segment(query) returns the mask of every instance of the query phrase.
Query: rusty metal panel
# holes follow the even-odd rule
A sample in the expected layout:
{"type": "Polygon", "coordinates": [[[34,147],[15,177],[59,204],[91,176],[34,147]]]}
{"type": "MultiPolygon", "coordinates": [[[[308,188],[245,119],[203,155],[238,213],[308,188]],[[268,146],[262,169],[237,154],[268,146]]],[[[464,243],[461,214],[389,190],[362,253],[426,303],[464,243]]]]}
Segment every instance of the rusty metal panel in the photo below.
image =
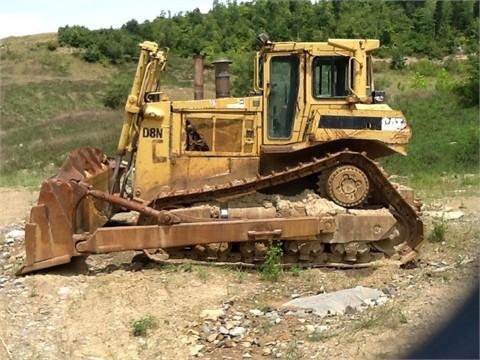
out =
{"type": "Polygon", "coordinates": [[[57,175],[44,182],[39,193],[38,205],[32,208],[29,222],[26,227],[25,243],[27,255],[25,265],[19,270],[20,274],[69,262],[72,256],[78,255],[74,247],[73,236],[77,228],[94,231],[98,226],[103,226],[107,218],[103,212],[109,206],[104,202],[99,203],[91,200],[87,202],[80,201],[87,195],[88,186],[92,185],[99,189],[108,189],[112,168],[105,155],[95,148],[81,148],[69,154],[57,175]]]}
{"type": "Polygon", "coordinates": [[[365,242],[376,241],[387,238],[391,233],[397,221],[389,211],[381,211],[381,212],[372,210],[371,213],[353,214],[337,214],[336,221],[336,229],[333,237],[334,238],[327,242],[338,243],[345,243],[355,241],[363,241],[365,242]]]}
{"type": "Polygon", "coordinates": [[[315,240],[318,235],[325,231],[333,231],[334,226],[329,225],[331,230],[327,230],[325,223],[334,221],[329,217],[322,218],[312,217],[300,217],[296,218],[280,218],[256,220],[226,221],[216,221],[196,223],[185,223],[168,226],[132,226],[108,228],[100,228],[88,240],[79,242],[76,247],[79,252],[92,253],[99,253],[140,249],[157,248],[166,248],[221,242],[243,242],[252,240],[251,236],[252,232],[260,233],[270,232],[281,235],[275,235],[275,239],[296,239],[315,240]]]}

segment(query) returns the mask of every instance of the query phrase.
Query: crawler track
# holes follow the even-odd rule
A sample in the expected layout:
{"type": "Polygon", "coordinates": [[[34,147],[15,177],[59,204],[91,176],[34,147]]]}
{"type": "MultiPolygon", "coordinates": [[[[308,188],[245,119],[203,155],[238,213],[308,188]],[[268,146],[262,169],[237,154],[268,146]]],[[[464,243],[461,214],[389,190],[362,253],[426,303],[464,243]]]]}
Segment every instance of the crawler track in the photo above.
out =
{"type": "MultiPolygon", "coordinates": [[[[368,207],[388,209],[395,217],[401,234],[401,245],[393,248],[391,243],[385,249],[381,243],[361,244],[364,255],[348,262],[339,253],[346,253],[345,247],[339,250],[335,244],[325,244],[320,241],[298,242],[287,241],[282,244],[283,255],[282,262],[285,267],[294,266],[322,267],[326,266],[348,268],[369,267],[386,254],[391,255],[393,249],[402,263],[410,260],[413,252],[423,240],[423,224],[416,211],[402,196],[388,179],[386,173],[373,161],[364,154],[346,150],[320,158],[314,158],[308,162],[301,163],[297,166],[253,178],[247,178],[221,185],[160,194],[150,205],[154,209],[160,210],[174,206],[188,206],[195,203],[215,201],[221,199],[230,199],[286,183],[312,175],[318,175],[343,165],[354,165],[366,174],[371,185],[371,193],[374,199],[367,203],[368,207]],[[313,247],[303,259],[300,249],[304,246],[313,247]]],[[[242,244],[230,243],[219,243],[202,246],[169,250],[168,254],[164,252],[158,257],[153,250],[145,253],[152,260],[177,263],[187,262],[250,267],[255,266],[263,261],[269,242],[251,242],[242,244]]],[[[343,246],[358,246],[358,242],[340,245],[343,246]]]]}
{"type": "Polygon", "coordinates": [[[372,191],[375,195],[377,205],[391,210],[395,215],[397,219],[403,226],[405,240],[411,249],[415,249],[423,240],[423,224],[415,209],[405,200],[389,180],[383,170],[363,153],[354,152],[347,150],[328,155],[322,158],[313,158],[310,162],[300,163],[295,167],[285,169],[279,172],[273,172],[267,175],[260,175],[255,178],[247,178],[221,185],[192,189],[188,191],[179,191],[161,194],[149,205],[157,209],[161,209],[175,205],[187,205],[204,201],[206,202],[223,198],[230,198],[262,190],[277,185],[283,184],[315,174],[320,174],[325,171],[341,165],[354,165],[363,170],[368,177],[372,185],[372,191]]]}

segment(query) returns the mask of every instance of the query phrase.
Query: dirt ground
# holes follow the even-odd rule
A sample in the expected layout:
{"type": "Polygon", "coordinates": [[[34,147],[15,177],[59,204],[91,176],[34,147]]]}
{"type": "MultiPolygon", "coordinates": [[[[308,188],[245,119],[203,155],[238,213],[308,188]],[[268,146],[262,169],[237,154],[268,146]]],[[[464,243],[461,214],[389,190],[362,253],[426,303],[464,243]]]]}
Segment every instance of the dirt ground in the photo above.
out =
{"type": "MultiPolygon", "coordinates": [[[[446,222],[446,237],[444,242],[425,242],[415,268],[406,269],[390,264],[367,269],[343,270],[329,268],[287,271],[275,282],[263,280],[258,272],[205,266],[165,266],[151,264],[141,267],[131,261],[134,252],[91,256],[84,262],[80,261],[52,270],[17,278],[13,274],[23,255],[23,241],[7,242],[5,235],[13,229],[21,229],[31,206],[35,202],[36,194],[26,189],[0,189],[2,200],[0,222],[0,359],[220,359],[318,359],[370,359],[403,357],[427,336],[432,335],[461,304],[478,279],[480,204],[479,197],[458,195],[426,201],[426,210],[461,211],[462,217],[446,222]],[[359,285],[381,289],[388,299],[386,303],[363,311],[320,318],[313,314],[288,311],[281,306],[291,298],[350,288],[359,285]],[[155,323],[145,336],[134,336],[135,320],[150,319],[155,323]]],[[[431,218],[425,215],[428,235],[431,228],[431,218]]]]}

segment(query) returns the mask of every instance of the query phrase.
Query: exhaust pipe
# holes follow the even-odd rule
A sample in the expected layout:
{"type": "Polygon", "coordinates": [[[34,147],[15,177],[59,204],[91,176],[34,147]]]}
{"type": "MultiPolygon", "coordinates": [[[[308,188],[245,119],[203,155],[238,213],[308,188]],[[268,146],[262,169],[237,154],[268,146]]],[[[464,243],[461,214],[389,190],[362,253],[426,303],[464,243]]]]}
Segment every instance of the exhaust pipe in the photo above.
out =
{"type": "Polygon", "coordinates": [[[200,100],[204,99],[204,63],[203,65],[204,60],[204,56],[200,54],[196,54],[198,55],[194,55],[194,99],[196,100],[200,100]]]}
{"type": "Polygon", "coordinates": [[[230,82],[229,65],[233,62],[227,58],[223,58],[212,62],[215,67],[215,78],[216,98],[230,97],[230,82]]]}

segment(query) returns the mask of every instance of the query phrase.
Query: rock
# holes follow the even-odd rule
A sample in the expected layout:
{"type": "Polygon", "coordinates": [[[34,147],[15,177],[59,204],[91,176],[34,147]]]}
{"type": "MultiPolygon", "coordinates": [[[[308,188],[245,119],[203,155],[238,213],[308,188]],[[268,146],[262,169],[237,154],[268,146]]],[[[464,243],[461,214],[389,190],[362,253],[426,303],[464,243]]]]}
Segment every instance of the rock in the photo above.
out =
{"type": "Polygon", "coordinates": [[[361,306],[369,306],[378,305],[386,301],[386,297],[384,293],[379,290],[360,286],[354,288],[341,290],[339,291],[301,298],[293,299],[282,306],[304,308],[306,313],[308,309],[312,309],[318,316],[323,317],[329,314],[344,314],[348,306],[352,309],[361,310],[361,306]]]}
{"type": "MultiPolygon", "coordinates": [[[[349,305],[348,305],[345,307],[344,314],[348,315],[352,315],[356,313],[357,311],[357,309],[349,305]]],[[[365,300],[368,301],[370,300],[365,300]]]]}
{"type": "Polygon", "coordinates": [[[14,243],[15,241],[15,239],[7,237],[4,239],[4,243],[7,245],[10,245],[14,243]]]}
{"type": "Polygon", "coordinates": [[[329,326],[327,325],[320,325],[316,327],[316,332],[323,332],[328,330],[329,328],[329,326]]]}
{"type": "Polygon", "coordinates": [[[262,355],[265,356],[270,356],[272,354],[272,350],[268,347],[264,347],[262,350],[262,355]]]}
{"type": "Polygon", "coordinates": [[[224,335],[228,335],[229,334],[229,330],[225,327],[223,326],[222,325],[219,329],[220,334],[224,335]]]}
{"type": "Polygon", "coordinates": [[[396,296],[395,295],[397,291],[395,290],[397,289],[395,289],[391,287],[386,287],[381,289],[383,293],[390,297],[396,296]]]}
{"type": "Polygon", "coordinates": [[[236,337],[244,335],[246,331],[246,329],[242,327],[238,326],[233,328],[229,331],[229,335],[233,336],[231,337],[236,337]]]}
{"type": "Polygon", "coordinates": [[[251,354],[247,352],[248,353],[245,353],[241,356],[244,358],[252,358],[252,355],[251,354]]]}
{"type": "Polygon", "coordinates": [[[225,316],[225,312],[224,309],[206,309],[201,312],[200,317],[210,320],[215,321],[219,318],[225,316]]]}
{"type": "Polygon", "coordinates": [[[57,294],[61,299],[65,299],[69,297],[71,293],[71,289],[68,287],[61,287],[57,290],[57,294]]]}
{"type": "Polygon", "coordinates": [[[255,316],[261,316],[265,314],[261,311],[262,310],[257,309],[252,309],[248,312],[252,315],[255,316]]]}
{"type": "Polygon", "coordinates": [[[16,229],[9,232],[5,235],[5,241],[7,241],[7,239],[13,239],[13,241],[19,241],[24,240],[25,236],[25,232],[24,230],[20,230],[16,229]]]}
{"type": "Polygon", "coordinates": [[[297,293],[293,293],[290,297],[291,299],[295,299],[300,297],[301,295],[297,293]]]}
{"type": "Polygon", "coordinates": [[[242,323],[242,327],[250,327],[252,325],[252,321],[247,319],[248,320],[243,321],[242,323]]]}
{"type": "Polygon", "coordinates": [[[425,211],[424,214],[431,217],[446,220],[455,220],[459,219],[464,216],[464,212],[462,211],[425,211]]]}
{"type": "Polygon", "coordinates": [[[200,352],[204,347],[204,345],[197,345],[193,346],[190,350],[190,356],[198,356],[200,352]]]}
{"type": "Polygon", "coordinates": [[[316,327],[313,325],[309,324],[308,323],[305,327],[306,332],[309,334],[311,334],[315,332],[316,331],[316,327]]]}
{"type": "Polygon", "coordinates": [[[214,342],[216,339],[218,335],[219,334],[213,333],[209,335],[208,335],[206,339],[209,342],[214,342]]]}

